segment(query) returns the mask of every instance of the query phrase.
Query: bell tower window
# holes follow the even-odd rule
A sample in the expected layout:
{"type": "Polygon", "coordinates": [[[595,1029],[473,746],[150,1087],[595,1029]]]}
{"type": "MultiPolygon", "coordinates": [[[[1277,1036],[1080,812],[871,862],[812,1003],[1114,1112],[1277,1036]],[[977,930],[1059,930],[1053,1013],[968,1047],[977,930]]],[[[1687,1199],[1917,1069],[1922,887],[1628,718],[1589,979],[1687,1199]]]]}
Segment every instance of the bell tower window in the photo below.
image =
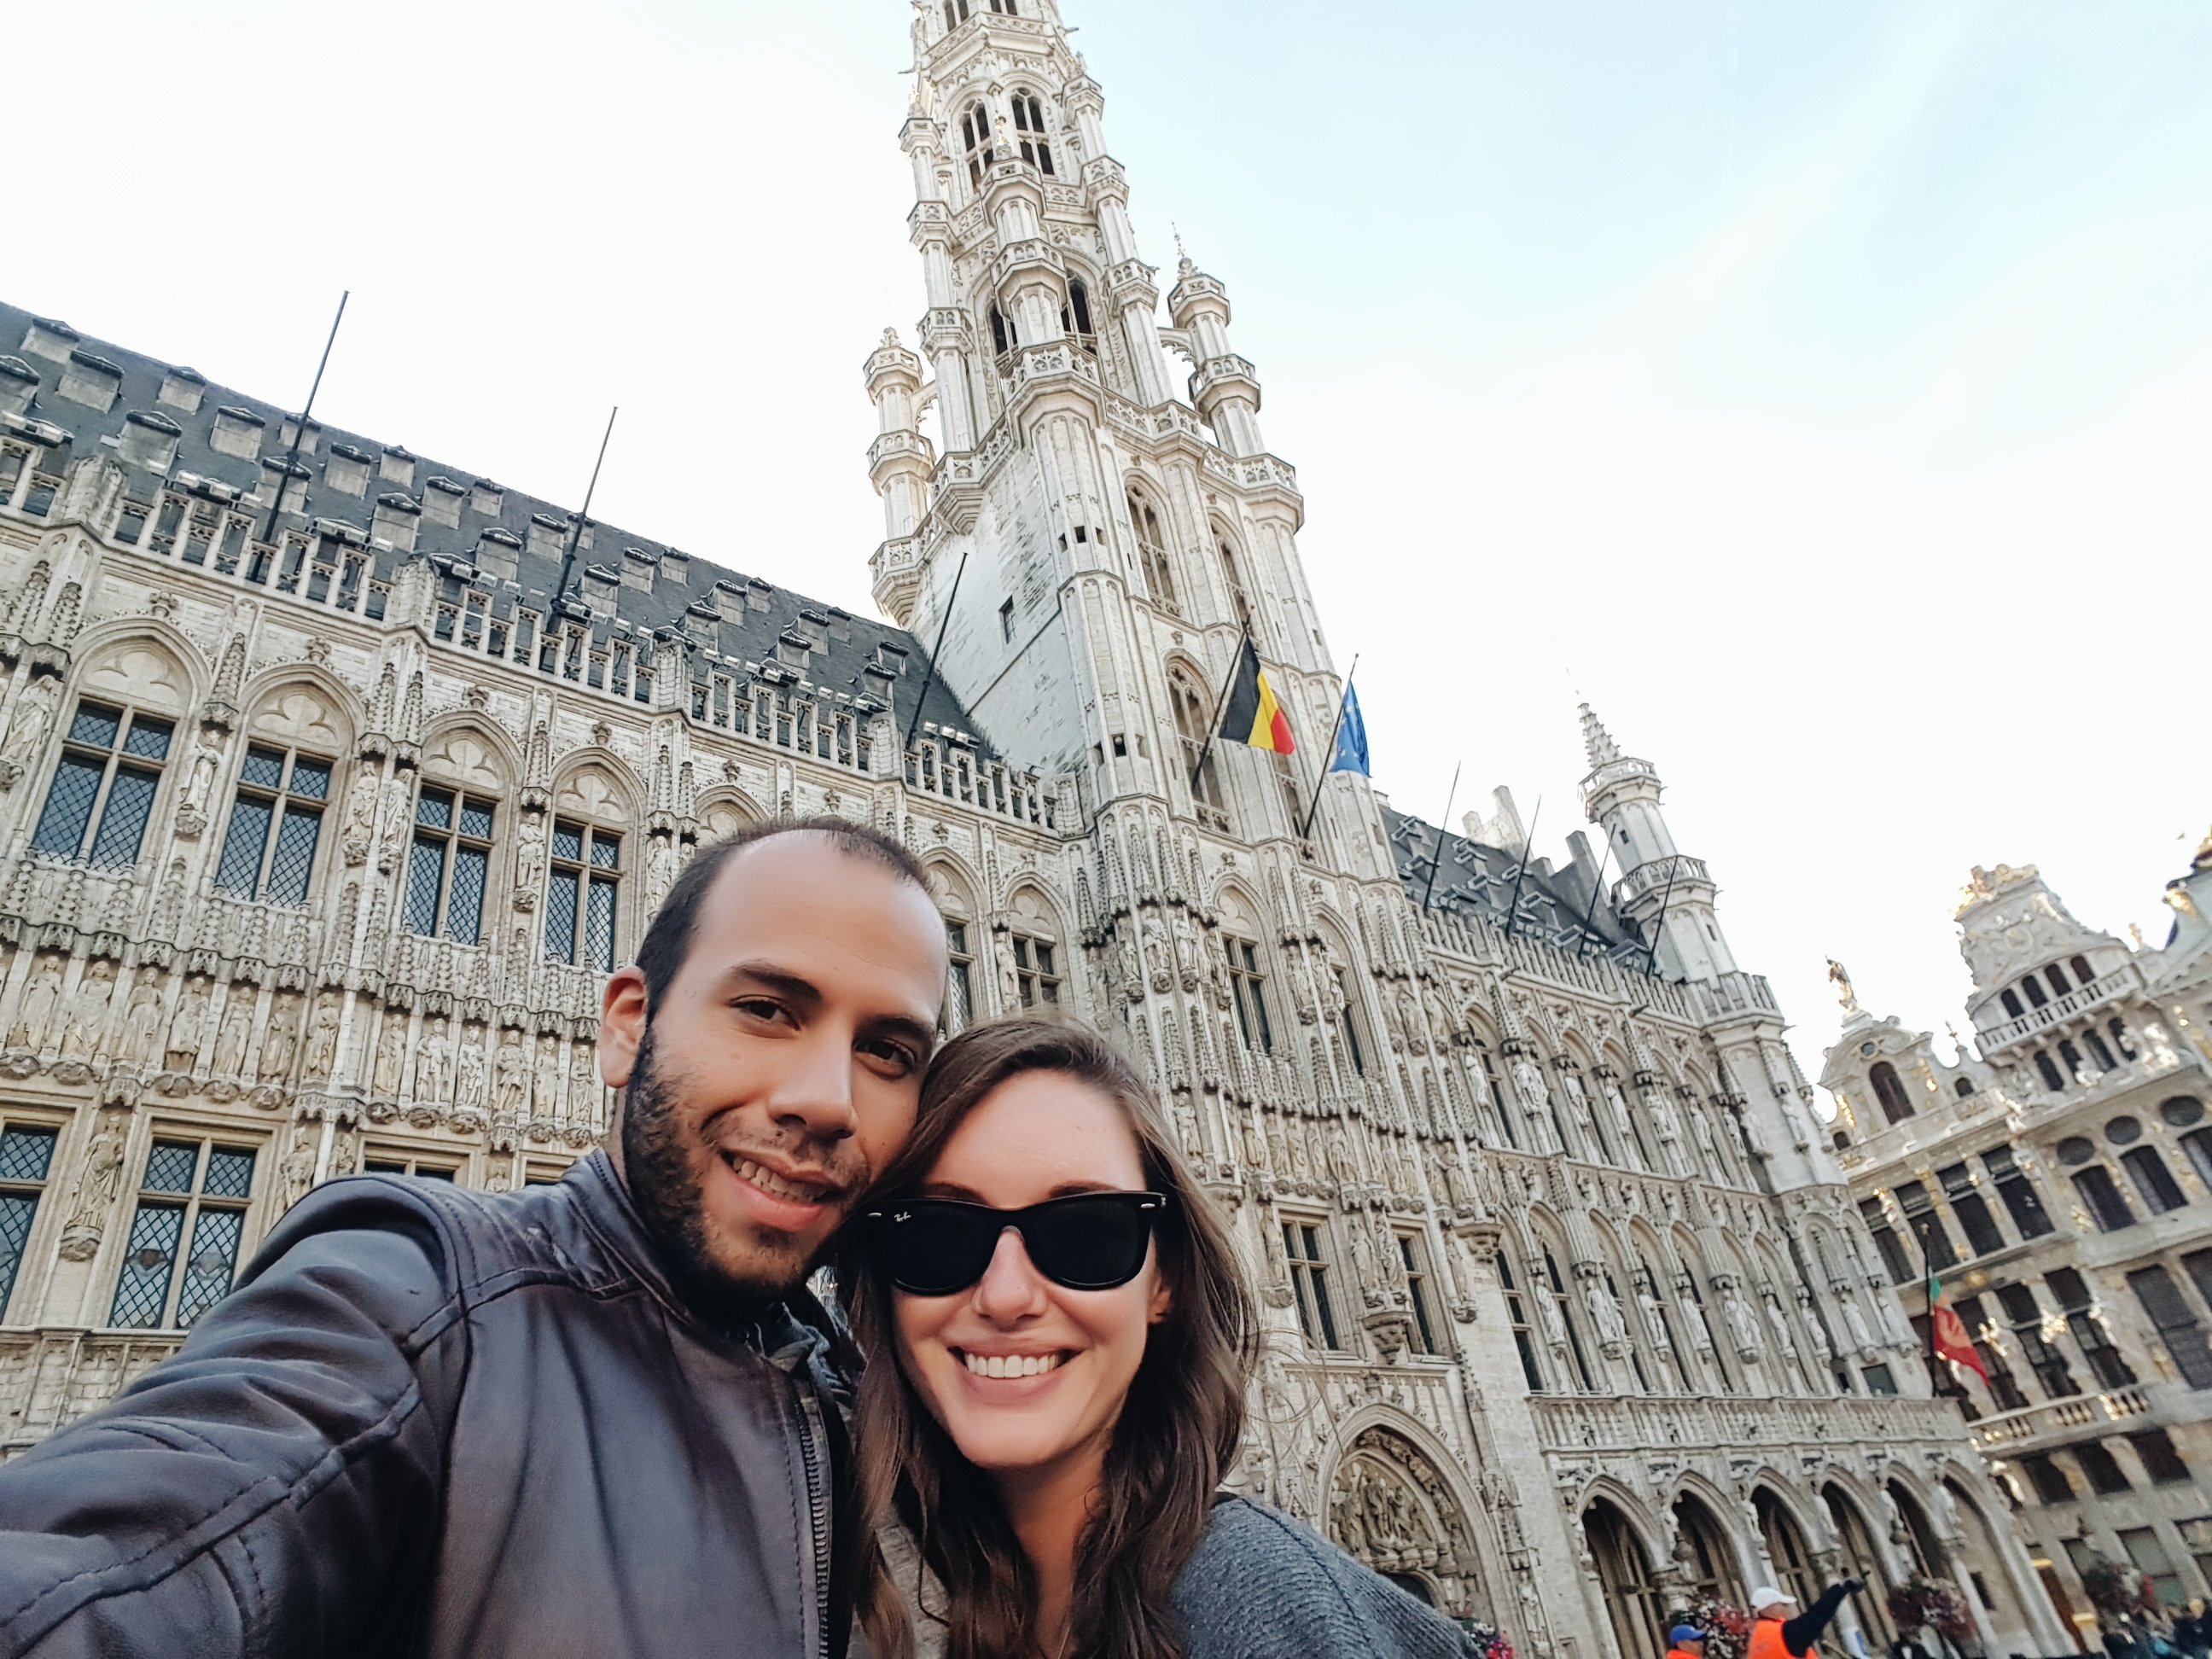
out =
{"type": "Polygon", "coordinates": [[[991,118],[986,106],[979,101],[962,118],[962,132],[973,187],[980,190],[984,174],[995,162],[995,153],[993,146],[991,118]]]}
{"type": "Polygon", "coordinates": [[[1054,175],[1054,161],[1046,133],[1041,103],[1034,95],[1017,93],[1012,100],[1015,124],[1019,137],[1019,149],[1022,159],[1048,176],[1054,175]]]}

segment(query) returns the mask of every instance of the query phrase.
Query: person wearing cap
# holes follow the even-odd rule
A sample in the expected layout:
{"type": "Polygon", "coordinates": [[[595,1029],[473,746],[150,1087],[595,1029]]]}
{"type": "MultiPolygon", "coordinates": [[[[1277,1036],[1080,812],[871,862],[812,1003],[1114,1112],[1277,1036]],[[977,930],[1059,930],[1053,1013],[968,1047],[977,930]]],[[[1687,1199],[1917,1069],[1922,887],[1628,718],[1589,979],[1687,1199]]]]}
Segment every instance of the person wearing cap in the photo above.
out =
{"type": "Polygon", "coordinates": [[[1751,1605],[1754,1616],[1747,1659],[1803,1659],[1835,1616],[1845,1597],[1864,1588],[1863,1580],[1846,1577],[1825,1589],[1810,1607],[1800,1613],[1794,1597],[1771,1586],[1762,1586],[1752,1592],[1751,1605]]]}
{"type": "Polygon", "coordinates": [[[1698,1626],[1687,1624],[1677,1624],[1668,1633],[1669,1649],[1667,1659],[1703,1659],[1705,1652],[1705,1634],[1698,1626]]]}

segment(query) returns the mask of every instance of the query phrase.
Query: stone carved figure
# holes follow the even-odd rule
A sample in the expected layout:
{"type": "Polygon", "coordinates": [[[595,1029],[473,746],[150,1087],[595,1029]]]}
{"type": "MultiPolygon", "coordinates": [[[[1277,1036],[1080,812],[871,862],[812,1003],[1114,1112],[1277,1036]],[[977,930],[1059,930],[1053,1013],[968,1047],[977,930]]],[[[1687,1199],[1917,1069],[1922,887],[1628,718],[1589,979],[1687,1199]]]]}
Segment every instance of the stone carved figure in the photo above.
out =
{"type": "Polygon", "coordinates": [[[1666,1143],[1678,1142],[1682,1136],[1680,1119],[1662,1090],[1654,1088],[1644,1091],[1643,1098],[1648,1115],[1660,1140],[1666,1143]]]}
{"type": "Polygon", "coordinates": [[[318,997],[307,1043],[306,1074],[312,1079],[329,1078],[335,1066],[342,1010],[337,992],[325,991],[318,997]]]}
{"type": "Polygon", "coordinates": [[[1601,1345],[1609,1350],[1624,1347],[1628,1340],[1628,1333],[1618,1299],[1599,1275],[1592,1275],[1583,1279],[1583,1299],[1601,1345]]]}
{"type": "Polygon", "coordinates": [[[448,1021],[442,1018],[431,1022],[417,1048],[413,1097],[418,1102],[429,1104],[443,1104],[449,1087],[452,1050],[448,1021]]]}
{"type": "Polygon", "coordinates": [[[207,1040],[211,1012],[212,981],[204,976],[189,979],[171,1024],[167,1040],[166,1058],[168,1069],[179,1073],[190,1073],[195,1066],[207,1040]]]}
{"type": "Polygon", "coordinates": [[[76,1188],[76,1218],[84,1219],[104,1216],[118,1195],[125,1157],[129,1117],[122,1113],[103,1114],[99,1128],[88,1147],[76,1188]]]}
{"type": "Polygon", "coordinates": [[[350,866],[365,863],[374,842],[380,781],[374,771],[365,768],[354,781],[349,794],[343,839],[343,860],[350,866]]]}
{"type": "Polygon", "coordinates": [[[556,1121],[561,1118],[564,1070],[557,1043],[542,1036],[538,1043],[532,1107],[533,1116],[541,1121],[556,1121]]]}
{"type": "Polygon", "coordinates": [[[1648,1290],[1638,1291],[1637,1300],[1647,1337],[1655,1351],[1662,1355],[1672,1354],[1673,1342],[1662,1306],[1656,1296],[1648,1290]]]}
{"type": "Polygon", "coordinates": [[[60,1001],[64,958],[56,955],[41,954],[20,1000],[16,1018],[9,1033],[8,1046],[11,1050],[38,1051],[43,1047],[60,1001]]]}
{"type": "Polygon", "coordinates": [[[296,995],[285,994],[276,997],[262,1047],[258,1068],[259,1075],[264,1080],[280,1079],[289,1075],[298,1057],[302,1000],[296,995]]]}
{"type": "Polygon", "coordinates": [[[251,1036],[255,1000],[251,988],[234,988],[228,1000],[216,1041],[210,1070],[222,1077],[239,1077],[242,1073],[251,1036]]]}
{"type": "Polygon", "coordinates": [[[529,1092],[527,1059],[520,1045],[520,1030],[509,1027],[502,1030],[493,1065],[495,1112],[504,1120],[520,1121],[527,1105],[529,1092]]]}
{"type": "Polygon", "coordinates": [[[1761,1297],[1768,1322],[1772,1331],[1777,1349],[1784,1358],[1794,1360],[1797,1352],[1788,1320],[1778,1301],[1771,1296],[1761,1297]]]}
{"type": "Polygon", "coordinates": [[[155,1062],[161,1037],[161,975],[157,969],[142,969],[136,977],[125,1016],[120,1054],[131,1064],[143,1066],[155,1062]]]}
{"type": "Polygon", "coordinates": [[[66,1057],[85,1060],[94,1054],[110,1010],[115,983],[116,964],[104,957],[88,964],[70,1002],[59,1051],[66,1057]]]}
{"type": "Polygon", "coordinates": [[[283,1183],[286,1207],[295,1205],[313,1183],[316,1151],[310,1126],[301,1124],[296,1127],[290,1145],[279,1164],[279,1173],[283,1183]]]}
{"type": "Polygon", "coordinates": [[[515,908],[526,910],[534,908],[544,867],[546,823],[544,812],[526,811],[521,816],[518,830],[514,897],[515,908]]]}
{"type": "Polygon", "coordinates": [[[587,1119],[592,1116],[591,1107],[601,1087],[594,1045],[586,1042],[577,1042],[572,1046],[569,1074],[568,1109],[571,1116],[587,1119]]]}
{"type": "Polygon", "coordinates": [[[1758,1320],[1734,1290],[1724,1291],[1724,1314],[1741,1359],[1750,1361],[1758,1357],[1761,1342],[1758,1320]]]}
{"type": "Polygon", "coordinates": [[[1565,1352],[1570,1345],[1570,1337],[1556,1297],[1540,1278],[1534,1281],[1531,1298],[1536,1306],[1547,1346],[1556,1351],[1565,1352]]]}
{"type": "Polygon", "coordinates": [[[397,1010],[386,1009],[381,1021],[372,1072],[372,1090],[378,1097],[389,1100],[397,1097],[400,1090],[402,1065],[405,1042],[405,1018],[397,1010]]]}
{"type": "Polygon", "coordinates": [[[482,1109],[486,1077],[484,1058],[481,1038],[474,1034],[474,1028],[465,1028],[464,1036],[457,1048],[455,1104],[458,1109],[482,1109]]]}
{"type": "Polygon", "coordinates": [[[18,698],[9,724],[5,744],[0,744],[0,761],[18,769],[27,767],[35,758],[53,726],[55,713],[60,694],[59,681],[47,675],[36,675],[18,698]]]}
{"type": "Polygon", "coordinates": [[[1878,1349],[1856,1299],[1846,1296],[1841,1300],[1846,1325],[1850,1334],[1853,1345],[1859,1353],[1870,1358],[1877,1352],[1878,1349]]]}

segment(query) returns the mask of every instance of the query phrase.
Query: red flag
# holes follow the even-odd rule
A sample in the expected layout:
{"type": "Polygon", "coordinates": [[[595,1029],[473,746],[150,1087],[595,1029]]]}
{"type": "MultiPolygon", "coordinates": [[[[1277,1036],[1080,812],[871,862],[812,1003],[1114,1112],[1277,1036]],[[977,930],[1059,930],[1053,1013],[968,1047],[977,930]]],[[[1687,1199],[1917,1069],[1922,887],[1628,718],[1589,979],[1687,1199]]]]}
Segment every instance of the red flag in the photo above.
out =
{"type": "Polygon", "coordinates": [[[1939,1304],[1933,1310],[1933,1345],[1938,1357],[1970,1368],[1988,1384],[1990,1376],[1958,1313],[1950,1307],[1939,1304]]]}

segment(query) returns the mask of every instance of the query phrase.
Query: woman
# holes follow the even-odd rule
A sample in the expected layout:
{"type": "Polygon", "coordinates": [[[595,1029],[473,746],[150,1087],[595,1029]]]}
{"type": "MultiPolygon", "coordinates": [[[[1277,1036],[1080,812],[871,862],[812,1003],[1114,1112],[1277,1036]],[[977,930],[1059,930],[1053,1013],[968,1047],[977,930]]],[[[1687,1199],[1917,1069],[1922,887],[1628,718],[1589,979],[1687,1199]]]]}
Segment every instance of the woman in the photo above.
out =
{"type": "Polygon", "coordinates": [[[1066,1024],[1018,1021],[975,1027],[946,1046],[928,1073],[913,1137],[861,1206],[837,1275],[854,1334],[871,1358],[853,1422],[866,1556],[857,1620],[873,1659],[1243,1659],[1291,1653],[1441,1659],[1468,1651],[1460,1633],[1441,1617],[1295,1522],[1218,1490],[1238,1455],[1258,1320],[1227,1237],[1136,1073],[1099,1036],[1066,1024]]]}

